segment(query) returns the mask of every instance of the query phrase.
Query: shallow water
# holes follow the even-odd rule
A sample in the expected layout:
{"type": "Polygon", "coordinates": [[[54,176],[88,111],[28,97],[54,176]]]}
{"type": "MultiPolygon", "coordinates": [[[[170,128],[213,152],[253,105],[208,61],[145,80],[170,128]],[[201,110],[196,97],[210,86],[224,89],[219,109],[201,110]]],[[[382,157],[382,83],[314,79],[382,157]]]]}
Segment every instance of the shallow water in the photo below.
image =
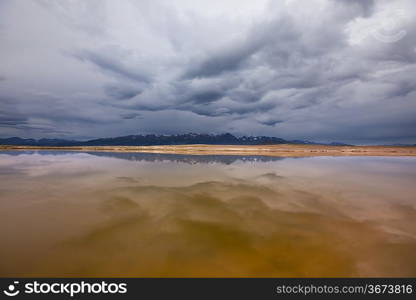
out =
{"type": "Polygon", "coordinates": [[[221,156],[199,156],[117,153],[41,152],[16,152],[0,152],[0,276],[125,276],[214,276],[265,277],[372,276],[416,276],[416,158],[396,157],[325,157],[289,158],[221,156]]]}

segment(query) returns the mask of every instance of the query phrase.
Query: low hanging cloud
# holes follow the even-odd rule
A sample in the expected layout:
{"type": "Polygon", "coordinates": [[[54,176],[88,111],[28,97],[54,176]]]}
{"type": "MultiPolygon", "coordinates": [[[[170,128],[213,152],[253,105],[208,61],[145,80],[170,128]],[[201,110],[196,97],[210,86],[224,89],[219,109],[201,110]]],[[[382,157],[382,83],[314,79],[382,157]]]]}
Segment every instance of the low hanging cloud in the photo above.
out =
{"type": "Polygon", "coordinates": [[[228,131],[238,135],[268,135],[291,139],[306,139],[320,141],[341,141],[353,143],[416,143],[416,85],[414,79],[416,75],[416,2],[409,0],[365,0],[207,1],[152,1],[78,0],[53,2],[40,0],[24,1],[4,0],[0,6],[0,136],[87,138],[145,133],[173,134],[191,131],[213,133],[228,131]]]}

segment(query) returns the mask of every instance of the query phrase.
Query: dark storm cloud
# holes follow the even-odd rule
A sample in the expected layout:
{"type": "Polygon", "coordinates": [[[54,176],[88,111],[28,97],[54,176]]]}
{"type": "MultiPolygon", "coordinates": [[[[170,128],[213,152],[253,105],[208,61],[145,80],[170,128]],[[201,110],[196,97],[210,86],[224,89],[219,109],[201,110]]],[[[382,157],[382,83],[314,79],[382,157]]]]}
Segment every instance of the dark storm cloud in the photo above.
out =
{"type": "Polygon", "coordinates": [[[27,117],[20,113],[18,111],[15,104],[16,100],[10,97],[0,96],[0,126],[5,127],[13,127],[15,126],[27,124],[27,117]]]}
{"type": "Polygon", "coordinates": [[[266,120],[264,121],[260,121],[258,122],[264,125],[271,126],[275,126],[277,124],[285,122],[281,120],[266,120]]]}
{"type": "Polygon", "coordinates": [[[0,110],[0,126],[9,126],[25,124],[27,123],[27,119],[23,117],[15,116],[17,115],[11,116],[10,117],[9,113],[1,112],[0,110]]]}
{"type": "Polygon", "coordinates": [[[239,40],[230,42],[230,44],[222,48],[218,48],[212,53],[208,53],[206,57],[200,58],[200,60],[192,63],[188,68],[184,75],[184,79],[218,76],[228,72],[238,71],[249,67],[250,60],[252,56],[261,51],[265,54],[272,49],[276,51],[281,51],[280,55],[287,55],[290,51],[290,43],[297,39],[299,34],[294,27],[291,19],[286,16],[282,16],[256,24],[242,37],[239,40]]]}
{"type": "Polygon", "coordinates": [[[107,72],[123,78],[132,80],[140,82],[148,82],[151,80],[147,74],[143,74],[140,70],[140,66],[127,66],[123,64],[122,59],[118,57],[117,53],[111,53],[107,54],[90,52],[91,51],[82,51],[82,52],[74,54],[74,58],[75,57],[81,61],[88,62],[94,65],[104,72],[107,72]]]}
{"type": "Polygon", "coordinates": [[[109,86],[105,87],[105,93],[109,96],[113,98],[121,100],[130,99],[141,93],[141,90],[136,88],[131,87],[113,86],[109,86]]]}
{"type": "Polygon", "coordinates": [[[23,132],[34,132],[42,134],[71,134],[72,132],[65,130],[59,130],[55,128],[36,119],[32,119],[28,116],[18,111],[15,106],[15,100],[11,98],[0,98],[0,127],[2,130],[6,130],[9,128],[23,132]]]}
{"type": "Polygon", "coordinates": [[[210,57],[203,59],[199,62],[197,62],[195,66],[191,66],[188,71],[184,74],[184,78],[189,79],[189,78],[208,77],[216,76],[222,74],[226,72],[235,70],[241,67],[241,66],[249,57],[256,49],[255,45],[241,45],[243,46],[227,49],[222,52],[212,54],[210,57]]]}
{"type": "Polygon", "coordinates": [[[222,97],[224,94],[218,91],[207,91],[205,92],[199,92],[192,95],[190,97],[188,101],[193,103],[194,104],[207,104],[213,102],[214,102],[222,97]]]}
{"type": "Polygon", "coordinates": [[[124,113],[126,114],[121,114],[121,116],[122,118],[127,120],[134,119],[140,116],[140,114],[136,113],[124,113]]]}
{"type": "Polygon", "coordinates": [[[41,137],[40,133],[54,136],[58,133],[71,137],[94,137],[133,134],[142,131],[147,133],[210,132],[230,131],[234,134],[279,136],[285,138],[323,141],[370,142],[415,142],[416,88],[414,81],[416,74],[416,4],[410,0],[320,0],[254,1],[248,0],[176,1],[123,1],[105,0],[48,2],[43,1],[11,2],[3,5],[0,15],[3,33],[0,37],[0,112],[1,136],[22,135],[41,137]]]}

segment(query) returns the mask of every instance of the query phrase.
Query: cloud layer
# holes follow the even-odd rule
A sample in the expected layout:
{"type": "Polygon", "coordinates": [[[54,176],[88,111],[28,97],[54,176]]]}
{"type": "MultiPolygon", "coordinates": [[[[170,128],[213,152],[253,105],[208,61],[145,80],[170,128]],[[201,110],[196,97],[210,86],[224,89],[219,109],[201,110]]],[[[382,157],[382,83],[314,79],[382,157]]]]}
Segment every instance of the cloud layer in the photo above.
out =
{"type": "Polygon", "coordinates": [[[416,4],[411,0],[350,1],[345,0],[227,1],[196,1],[184,0],[168,1],[126,0],[21,1],[3,0],[0,4],[0,136],[87,138],[143,133],[230,132],[239,135],[268,135],[291,139],[306,139],[320,141],[340,141],[358,143],[416,143],[416,4]]]}

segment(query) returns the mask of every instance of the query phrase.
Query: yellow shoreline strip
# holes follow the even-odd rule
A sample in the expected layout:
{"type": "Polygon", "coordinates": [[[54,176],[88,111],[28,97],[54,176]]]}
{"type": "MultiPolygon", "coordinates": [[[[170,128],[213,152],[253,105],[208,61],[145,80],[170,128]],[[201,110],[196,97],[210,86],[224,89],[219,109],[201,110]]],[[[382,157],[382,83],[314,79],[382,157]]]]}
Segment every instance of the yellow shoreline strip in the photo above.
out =
{"type": "Polygon", "coordinates": [[[24,146],[0,145],[0,151],[21,150],[19,151],[30,150],[45,150],[68,151],[93,152],[93,151],[112,152],[125,152],[171,154],[211,155],[251,155],[274,156],[287,156],[291,157],[314,156],[416,156],[416,146],[329,146],[321,145],[305,145],[279,144],[277,145],[169,145],[147,146],[70,146],[66,147],[42,146],[24,146]]]}

